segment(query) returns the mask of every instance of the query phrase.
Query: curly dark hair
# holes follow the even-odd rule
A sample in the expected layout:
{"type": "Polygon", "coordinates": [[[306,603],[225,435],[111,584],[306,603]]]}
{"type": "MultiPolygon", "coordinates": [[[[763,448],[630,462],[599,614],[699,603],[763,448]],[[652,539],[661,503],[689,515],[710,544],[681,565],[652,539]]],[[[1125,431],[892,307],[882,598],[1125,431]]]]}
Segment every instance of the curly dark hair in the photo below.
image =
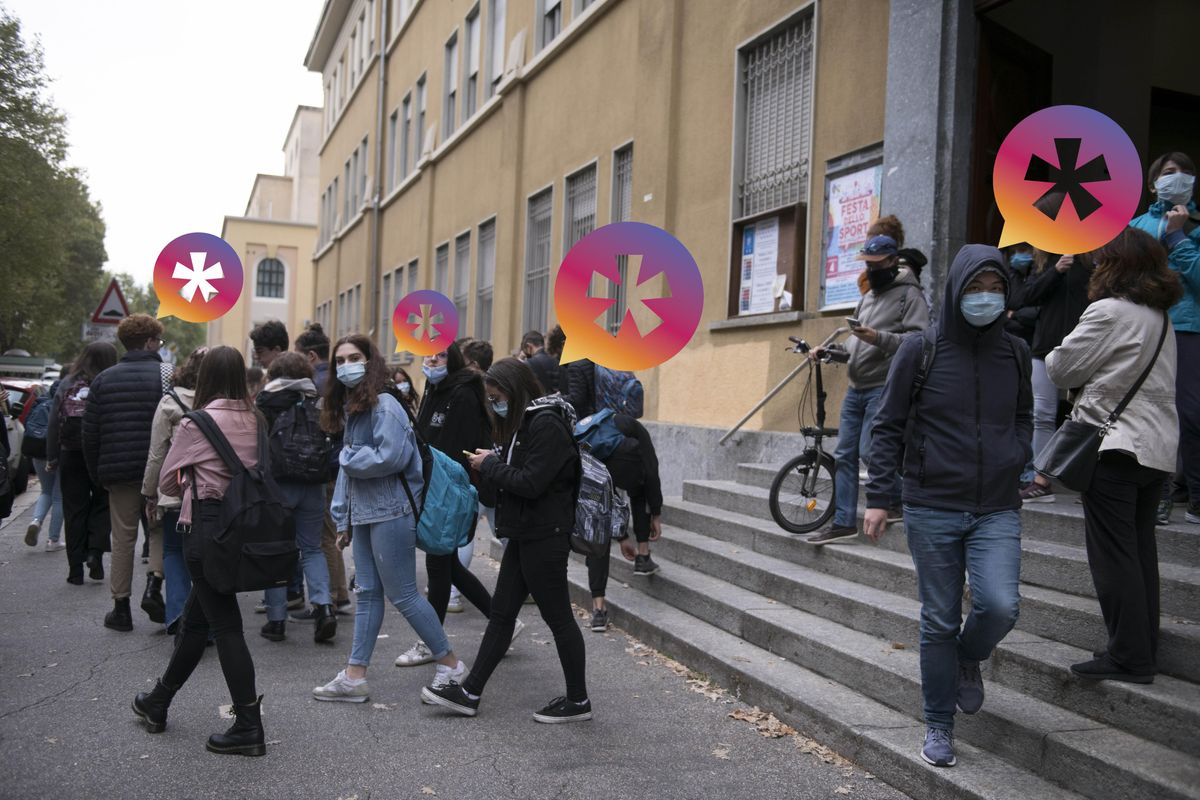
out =
{"type": "Polygon", "coordinates": [[[272,380],[281,378],[294,379],[313,378],[314,374],[312,367],[307,357],[297,352],[288,352],[282,354],[273,360],[267,371],[268,378],[272,380]]]}
{"type": "Polygon", "coordinates": [[[123,319],[118,326],[117,336],[123,346],[129,351],[143,349],[148,340],[161,337],[164,329],[162,324],[152,316],[141,313],[137,313],[123,319]]]}
{"type": "Polygon", "coordinates": [[[318,359],[324,360],[329,358],[329,339],[319,322],[311,322],[307,327],[304,332],[295,339],[295,349],[302,353],[313,352],[318,359]]]}
{"type": "Polygon", "coordinates": [[[195,389],[201,363],[209,351],[208,346],[201,346],[192,352],[180,367],[176,368],[173,378],[174,385],[178,387],[191,390],[195,389]]]}
{"type": "Polygon", "coordinates": [[[276,347],[281,351],[287,351],[289,347],[289,341],[286,327],[280,320],[270,320],[254,327],[249,336],[255,348],[262,348],[268,350],[276,347]]]}
{"type": "Polygon", "coordinates": [[[1183,288],[1177,274],[1169,269],[1167,251],[1152,235],[1138,229],[1126,227],[1108,243],[1092,253],[1096,265],[1089,283],[1089,299],[1095,301],[1111,297],[1120,297],[1135,303],[1166,311],[1183,297],[1183,288]]]}
{"type": "Polygon", "coordinates": [[[342,431],[345,414],[356,414],[371,410],[378,402],[378,395],[392,385],[388,369],[378,349],[370,338],[361,334],[351,334],[338,339],[330,354],[329,370],[330,378],[326,382],[321,421],[322,428],[328,432],[342,431]],[[350,390],[336,376],[336,353],[341,346],[348,343],[355,347],[366,359],[366,372],[361,382],[350,390]]]}
{"type": "Polygon", "coordinates": [[[880,217],[871,224],[867,232],[867,237],[872,237],[878,235],[885,235],[891,237],[896,243],[898,247],[903,247],[904,243],[904,230],[901,221],[893,214],[880,217]]]}

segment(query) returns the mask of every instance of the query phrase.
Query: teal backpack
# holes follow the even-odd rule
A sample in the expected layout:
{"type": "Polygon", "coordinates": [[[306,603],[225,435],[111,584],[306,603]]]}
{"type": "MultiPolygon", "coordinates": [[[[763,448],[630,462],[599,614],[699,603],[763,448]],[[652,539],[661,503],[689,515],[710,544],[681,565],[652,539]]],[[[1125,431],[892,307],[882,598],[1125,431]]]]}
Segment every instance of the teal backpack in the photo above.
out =
{"type": "Polygon", "coordinates": [[[473,540],[478,513],[478,495],[465,470],[458,462],[439,450],[427,444],[413,426],[412,430],[422,462],[423,487],[421,493],[421,503],[417,503],[402,471],[400,477],[417,521],[417,547],[430,555],[449,555],[473,540]]]}

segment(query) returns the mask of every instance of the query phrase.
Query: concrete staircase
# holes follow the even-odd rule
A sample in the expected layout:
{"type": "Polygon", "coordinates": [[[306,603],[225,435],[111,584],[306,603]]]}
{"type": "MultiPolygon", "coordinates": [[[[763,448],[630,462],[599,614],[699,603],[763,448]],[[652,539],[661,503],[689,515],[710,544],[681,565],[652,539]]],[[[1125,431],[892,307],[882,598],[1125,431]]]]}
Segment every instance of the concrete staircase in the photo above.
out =
{"type": "MultiPolygon", "coordinates": [[[[1106,640],[1083,549],[1082,509],[1068,497],[1024,510],[1021,621],[983,668],[988,699],[979,715],[955,717],[959,766],[940,770],[923,763],[918,753],[922,735],[916,580],[901,526],[892,526],[877,547],[864,540],[816,548],[779,529],[770,518],[766,494],[776,467],[745,463],[737,468],[735,480],[684,480],[682,496],[668,498],[664,511],[664,535],[653,551],[663,570],[651,578],[633,577],[630,565],[614,552],[608,598],[613,622],[801,729],[915,798],[1038,798],[1200,799],[1200,528],[1180,522],[1158,529],[1163,609],[1159,678],[1150,687],[1112,682],[1084,683],[1071,676],[1069,664],[1084,660],[1106,640]]],[[[580,560],[571,563],[570,574],[575,602],[590,607],[585,567],[580,560]]]]}

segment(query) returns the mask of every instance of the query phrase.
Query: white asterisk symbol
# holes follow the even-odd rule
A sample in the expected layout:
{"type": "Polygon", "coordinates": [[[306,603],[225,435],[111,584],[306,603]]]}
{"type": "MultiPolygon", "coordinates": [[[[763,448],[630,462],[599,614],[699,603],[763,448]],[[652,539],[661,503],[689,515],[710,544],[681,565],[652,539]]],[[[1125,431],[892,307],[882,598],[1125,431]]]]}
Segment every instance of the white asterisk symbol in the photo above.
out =
{"type": "Polygon", "coordinates": [[[172,277],[178,280],[182,279],[187,281],[180,291],[180,295],[188,302],[192,302],[197,291],[200,291],[206,303],[219,291],[208,281],[223,278],[223,269],[219,261],[206,268],[204,265],[207,253],[203,252],[190,252],[192,265],[190,268],[182,263],[176,263],[172,277]]]}

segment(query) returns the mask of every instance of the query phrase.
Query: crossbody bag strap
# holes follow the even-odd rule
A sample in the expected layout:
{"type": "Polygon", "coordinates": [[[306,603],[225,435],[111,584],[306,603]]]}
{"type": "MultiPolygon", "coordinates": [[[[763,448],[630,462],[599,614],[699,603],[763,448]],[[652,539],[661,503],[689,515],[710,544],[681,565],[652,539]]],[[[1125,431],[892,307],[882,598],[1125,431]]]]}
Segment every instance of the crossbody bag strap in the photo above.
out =
{"type": "Polygon", "coordinates": [[[211,445],[233,475],[240,474],[246,468],[233,449],[228,440],[212,418],[207,412],[201,410],[189,412],[185,416],[193,422],[211,445]]]}
{"type": "Polygon", "coordinates": [[[1164,310],[1162,331],[1153,357],[1120,403],[1109,416],[1106,422],[1106,426],[1111,426],[1126,408],[1149,375],[1157,361],[1165,340],[1168,326],[1168,316],[1164,310]]]}

